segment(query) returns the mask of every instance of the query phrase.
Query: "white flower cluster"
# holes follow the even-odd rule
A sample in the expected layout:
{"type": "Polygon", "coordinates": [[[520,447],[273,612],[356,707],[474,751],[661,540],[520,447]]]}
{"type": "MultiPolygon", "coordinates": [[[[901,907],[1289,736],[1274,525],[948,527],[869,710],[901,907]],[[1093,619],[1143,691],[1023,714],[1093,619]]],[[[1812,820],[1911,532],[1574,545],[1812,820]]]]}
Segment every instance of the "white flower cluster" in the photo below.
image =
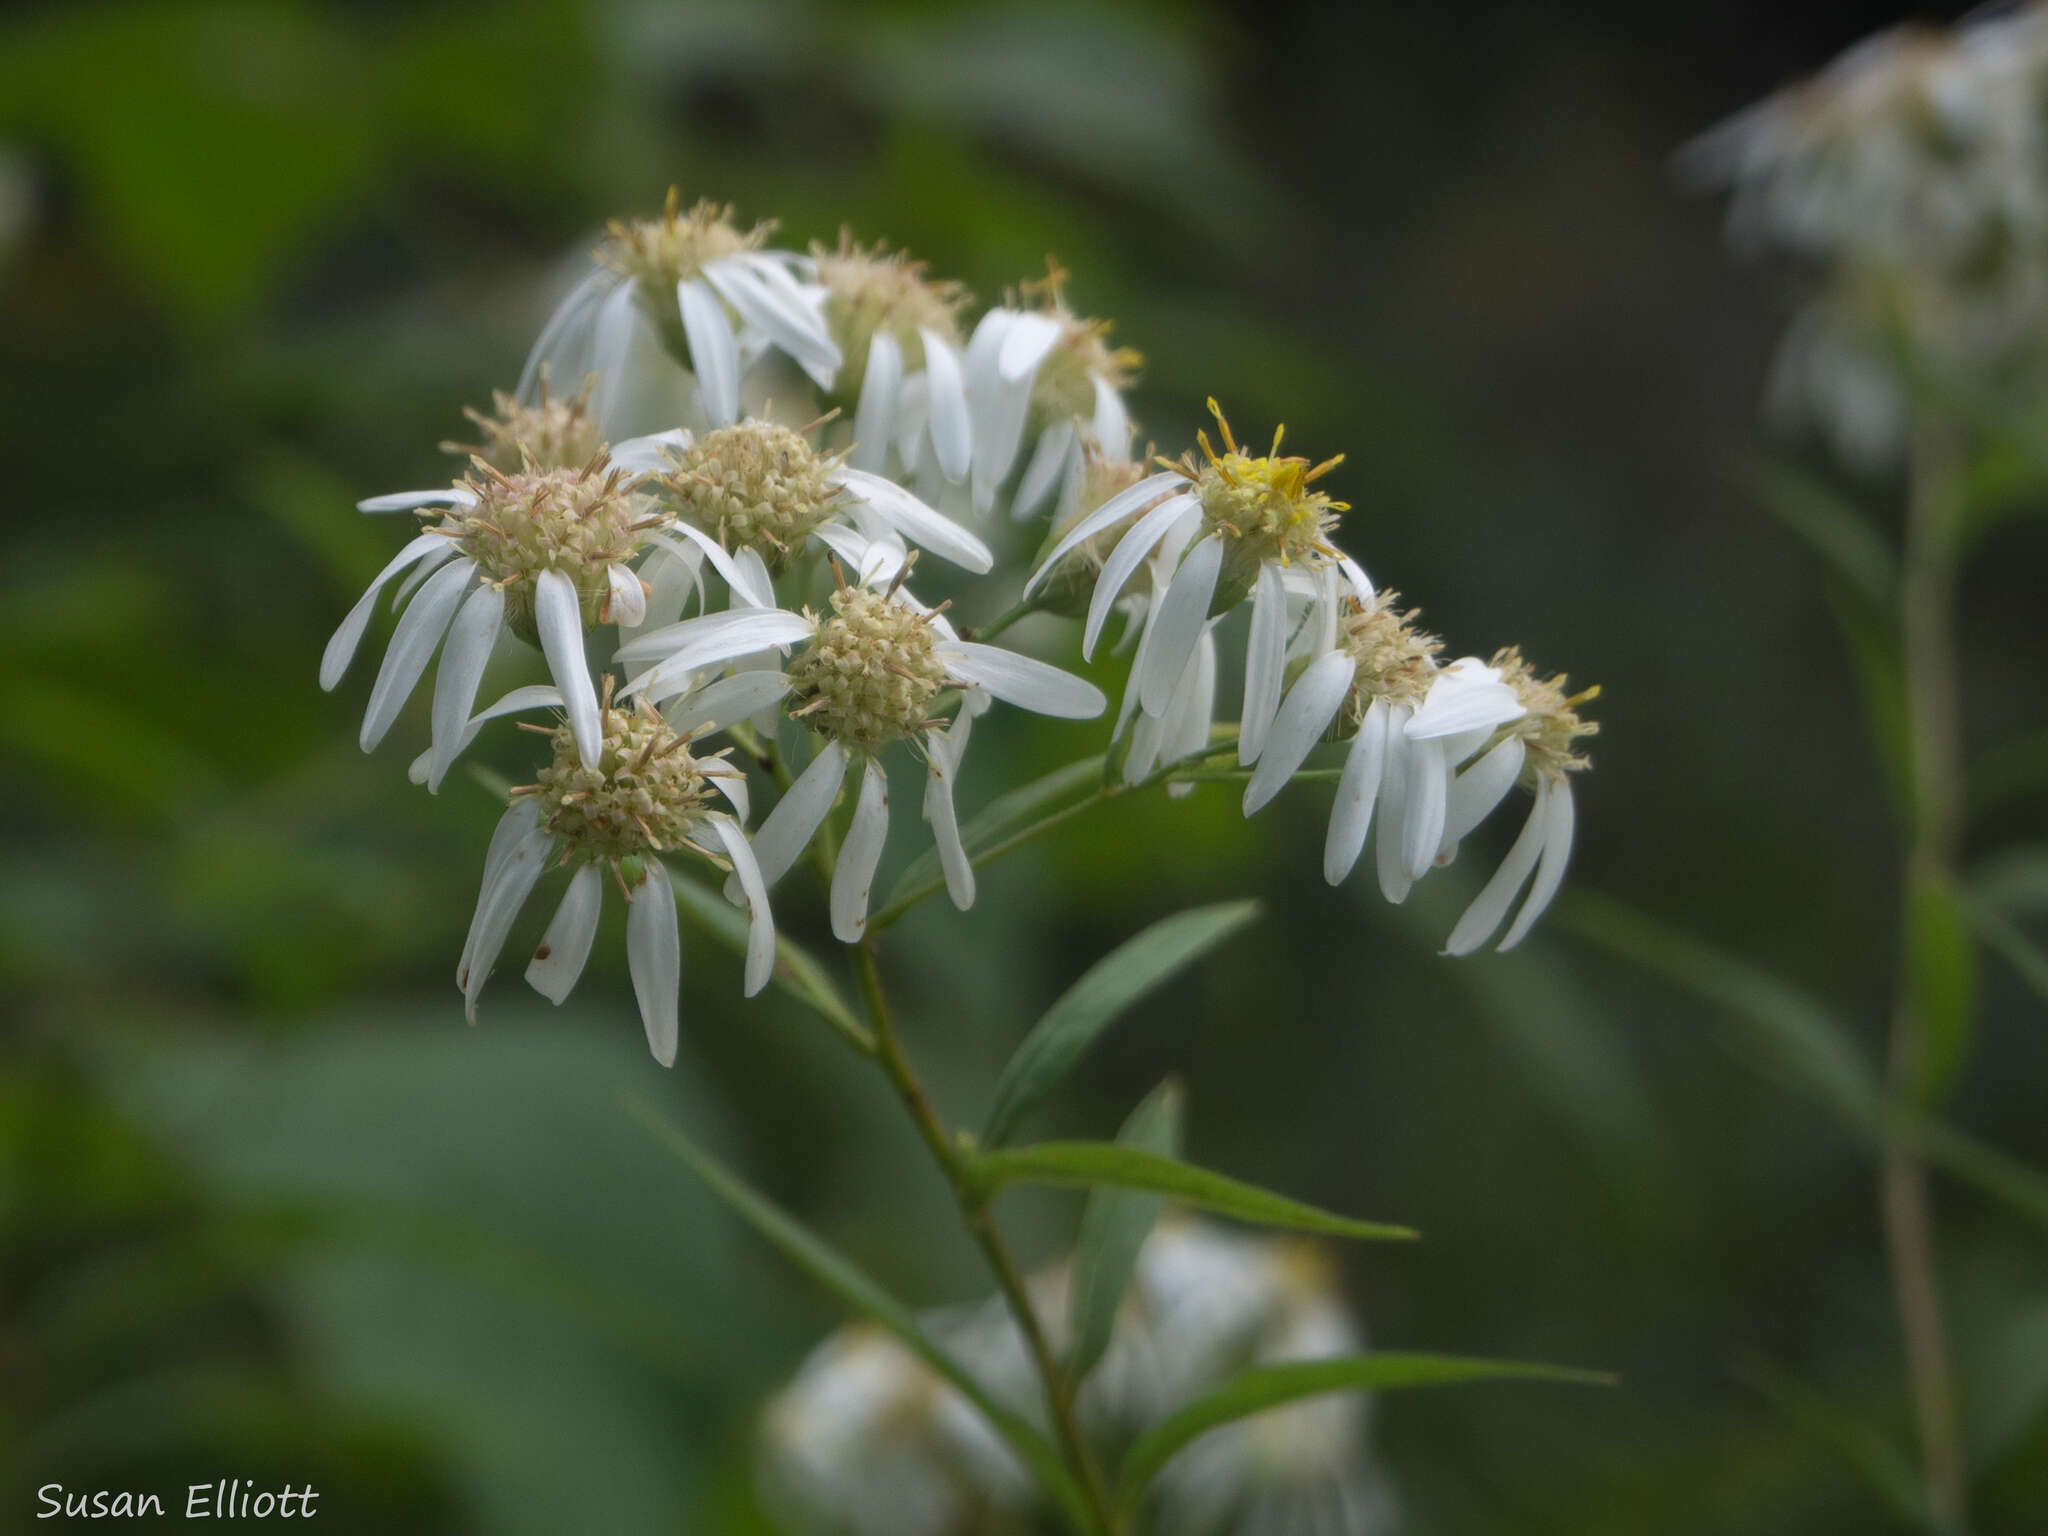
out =
{"type": "Polygon", "coordinates": [[[1864,40],[1821,72],[1738,114],[1687,147],[1684,164],[1701,180],[1730,189],[1729,236],[1745,252],[1776,250],[1812,267],[1817,287],[1786,338],[1770,383],[1773,413],[1823,426],[1845,459],[1868,470],[1895,464],[1905,443],[1907,377],[1917,367],[1966,385],[2037,350],[2048,293],[2048,7],[2025,5],[1976,13],[1949,30],[1906,25],[1864,40]]]}
{"type": "MultiPolygon", "coordinates": [[[[867,1536],[952,1536],[1029,1529],[1033,1492],[1029,1477],[968,1401],[893,1337],[865,1323],[842,1329],[817,1348],[764,1412],[761,1441],[763,1489],[793,1530],[867,1536]]],[[[1087,1435],[1106,1448],[1126,1445],[1177,1408],[1247,1367],[1355,1355],[1364,1345],[1323,1253],[1301,1241],[1250,1236],[1189,1218],[1171,1218],[1143,1246],[1103,1361],[1083,1387],[1078,1409],[1087,1435]]],[[[1210,1430],[1167,1465],[1154,1492],[1152,1529],[1188,1536],[1368,1536],[1397,1528],[1392,1497],[1368,1450],[1370,1399],[1345,1392],[1314,1398],[1210,1430]]],[[[1000,1297],[981,1305],[936,1313],[923,1320],[924,1329],[1014,1412],[1033,1417],[1041,1400],[1026,1347],[1000,1297]]],[[[1033,1276],[1028,1289],[1042,1318],[1065,1319],[1069,1268],[1061,1263],[1033,1276]]],[[[1054,1324],[1052,1342],[1064,1354],[1062,1327],[1054,1324]]]]}
{"type": "Polygon", "coordinates": [[[1070,311],[1056,266],[965,326],[966,295],[902,254],[851,243],[790,253],[714,204],[671,200],[657,219],[616,224],[540,336],[517,394],[498,396],[452,484],[364,500],[362,511],[416,515],[425,525],[373,581],[328,645],[321,685],[339,684],[388,585],[401,612],[370,693],[360,740],[375,748],[434,664],[429,744],[412,771],[432,791],[489,720],[538,709],[552,759],[516,789],[493,843],[457,979],[472,1011],[524,904],[550,867],[569,870],[567,888],[526,975],[558,1002],[583,969],[608,882],[629,902],[629,964],[654,1054],[675,1057],[681,953],[666,858],[708,860],[751,915],[745,986],[758,991],[776,964],[769,890],[814,847],[829,870],[832,931],[847,944],[862,940],[891,817],[887,761],[908,751],[925,765],[923,803],[952,901],[967,908],[976,887],[955,801],[973,723],[997,702],[1055,718],[1089,719],[1107,708],[1100,689],[1043,661],[987,643],[910,590],[920,554],[979,576],[995,569],[999,502],[1017,519],[1050,507],[1052,532],[1023,587],[1025,609],[1083,618],[1082,656],[1092,657],[1113,612],[1135,652],[1112,755],[1126,783],[1168,778],[1234,752],[1249,815],[1274,798],[1325,739],[1346,744],[1324,864],[1332,884],[1349,874],[1378,815],[1378,884],[1397,902],[1521,783],[1535,806],[1512,850],[1449,937],[1451,953],[1518,942],[1557,891],[1570,850],[1582,702],[1508,652],[1449,661],[1331,540],[1343,508],[1318,487],[1335,464],[1243,448],[1211,401],[1221,439],[1172,463],[1137,459],[1124,395],[1140,359],[1109,341],[1109,324],[1070,311]],[[1218,627],[1246,610],[1242,725],[1218,730],[1218,627]],[[492,659],[521,640],[539,651],[548,676],[477,708],[492,659]],[[753,795],[772,779],[777,802],[749,832],[753,795]],[[849,788],[854,806],[843,828],[832,813],[849,788]]]}

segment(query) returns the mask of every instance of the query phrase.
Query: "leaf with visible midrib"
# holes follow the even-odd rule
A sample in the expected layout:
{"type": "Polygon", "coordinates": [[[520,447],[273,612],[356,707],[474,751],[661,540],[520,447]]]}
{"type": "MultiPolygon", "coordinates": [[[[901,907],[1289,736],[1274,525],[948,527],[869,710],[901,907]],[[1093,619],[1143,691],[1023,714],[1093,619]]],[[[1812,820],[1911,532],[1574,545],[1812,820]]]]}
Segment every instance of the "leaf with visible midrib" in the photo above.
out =
{"type": "Polygon", "coordinates": [[[1221,1214],[1264,1225],[1364,1240],[1413,1240],[1418,1234],[1411,1228],[1348,1218],[1271,1191],[1156,1153],[1111,1142],[1070,1141],[1042,1143],[984,1153],[975,1159],[971,1170],[983,1189],[992,1192],[1014,1182],[1085,1187],[1102,1185],[1163,1195],[1221,1214]]]}
{"type": "Polygon", "coordinates": [[[1119,1477],[1118,1503],[1123,1514],[1134,1513],[1149,1482],[1174,1455],[1202,1434],[1227,1423],[1309,1397],[1341,1391],[1380,1390],[1449,1385],[1494,1380],[1532,1380],[1584,1385],[1613,1385],[1616,1378],[1606,1373],[1534,1363],[1407,1353],[1377,1353],[1359,1356],[1284,1363],[1251,1369],[1177,1411],[1140,1437],[1125,1457],[1119,1477]]]}
{"type": "Polygon", "coordinates": [[[623,1106],[684,1162],[698,1178],[795,1264],[854,1308],[873,1319],[970,1400],[1015,1453],[1078,1520],[1085,1522],[1085,1509],[1080,1490],[1052,1447],[1030,1425],[993,1400],[983,1385],[926,1334],[908,1310],[880,1286],[786,1212],[749,1187],[634,1094],[622,1093],[623,1106]]]}
{"type": "Polygon", "coordinates": [[[1257,902],[1241,901],[1190,909],[1154,923],[1092,966],[1036,1023],[1001,1072],[981,1139],[984,1145],[997,1146],[1009,1139],[1022,1115],[1065,1075],[1105,1028],[1136,1001],[1257,916],[1257,902]]]}
{"type": "MultiPolygon", "coordinates": [[[[1073,1262],[1069,1310],[1069,1375],[1076,1390],[1106,1352],[1123,1298],[1140,1251],[1166,1202],[1163,1195],[1100,1187],[1090,1192],[1080,1223],[1073,1262]]],[[[1119,1131],[1118,1143],[1168,1157],[1179,1151],[1182,1094],[1177,1083],[1169,1077],[1135,1108],[1119,1131]]]]}

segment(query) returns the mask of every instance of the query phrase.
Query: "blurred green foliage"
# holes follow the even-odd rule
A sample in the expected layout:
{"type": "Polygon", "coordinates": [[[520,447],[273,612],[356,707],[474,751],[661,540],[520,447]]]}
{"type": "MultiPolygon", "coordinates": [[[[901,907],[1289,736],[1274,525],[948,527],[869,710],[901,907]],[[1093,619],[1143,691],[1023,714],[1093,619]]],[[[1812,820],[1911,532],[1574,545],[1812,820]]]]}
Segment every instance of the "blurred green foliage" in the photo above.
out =
{"type": "MultiPolygon", "coordinates": [[[[1346,451],[1347,546],[1473,651],[1518,638],[1538,661],[1608,685],[1573,878],[1821,995],[1874,1057],[1897,954],[1886,791],[1865,750],[1856,682],[1811,558],[1748,495],[1752,400],[1777,319],[1766,288],[1725,266],[1709,212],[1674,198],[1663,159],[1681,137],[1885,19],[1849,7],[1403,11],[1108,5],[515,4],[42,4],[0,21],[0,404],[10,471],[0,595],[0,1382],[0,1524],[45,1484],[169,1489],[219,1476],[314,1484],[339,1529],[761,1531],[748,1482],[753,1407],[837,1314],[711,1204],[615,1105],[622,1084],[654,1099],[894,1290],[920,1306],[986,1289],[893,1108],[789,997],[740,1003],[736,960],[692,935],[683,1059],[671,1079],[647,1065],[622,968],[601,959],[574,1006],[553,1012],[502,977],[470,1033],[448,984],[495,807],[467,781],[432,802],[403,780],[423,724],[364,763],[348,698],[313,686],[323,638],[390,543],[350,502],[434,475],[459,406],[510,380],[567,267],[604,216],[653,206],[671,182],[783,220],[788,238],[889,237],[988,295],[1060,255],[1075,297],[1148,354],[1139,420],[1176,450],[1216,392],[1245,430],[1284,417],[1304,453],[1346,451]]],[[[1155,917],[1199,902],[1258,896],[1264,929],[1148,999],[1080,1065],[1044,1131],[1104,1137],[1169,1070],[1186,1081],[1190,1155],[1330,1206],[1414,1224],[1426,1241],[1344,1255],[1376,1341],[1616,1368],[1622,1390],[1554,1398],[1532,1389],[1389,1403],[1382,1447],[1415,1531],[1516,1533],[1905,1530],[1913,1516],[1866,1448],[1910,1443],[1865,1148],[1834,1116],[1754,1071],[1712,1013],[1554,927],[1517,955],[1451,965],[1432,954],[1475,871],[1431,883],[1406,910],[1317,878],[1322,803],[1301,793],[1246,825],[1225,785],[1136,799],[989,872],[971,919],[928,904],[891,941],[911,1037],[952,1119],[973,1121],[1025,1026],[1092,961],[1155,917]]],[[[2048,1506],[2048,1291],[2041,1233],[1963,1185],[1943,1184],[1947,1277],[1984,1532],[2038,1531],[2048,1506]]],[[[1979,851],[2047,840],[2039,496],[2001,490],[1965,600],[1979,851]]],[[[1953,1112],[1988,1144],[2048,1166],[2048,1032],[2024,974],[1988,960],[1953,1112]]],[[[2010,861],[1995,891],[2000,952],[2038,956],[2040,868],[2010,861]]],[[[1096,745],[1089,733],[1027,734],[989,722],[1015,784],[1096,745]]],[[[1075,1197],[1017,1196],[1014,1226],[1036,1256],[1070,1241],[1075,1197]]]]}

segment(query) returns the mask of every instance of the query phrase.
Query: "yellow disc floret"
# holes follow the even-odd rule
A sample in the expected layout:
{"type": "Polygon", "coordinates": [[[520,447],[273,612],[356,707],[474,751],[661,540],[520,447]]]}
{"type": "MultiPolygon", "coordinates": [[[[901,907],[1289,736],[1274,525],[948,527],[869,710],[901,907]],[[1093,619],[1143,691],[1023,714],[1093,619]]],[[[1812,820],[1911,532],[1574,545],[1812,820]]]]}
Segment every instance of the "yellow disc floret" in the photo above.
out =
{"type": "Polygon", "coordinates": [[[948,681],[945,666],[936,653],[932,626],[936,613],[920,612],[889,592],[842,584],[831,596],[832,614],[818,620],[814,638],[787,669],[797,707],[791,713],[828,737],[868,751],[914,734],[933,723],[929,717],[931,702],[948,681]]]}
{"type": "Polygon", "coordinates": [[[1565,673],[1540,680],[1516,647],[1509,647],[1497,653],[1490,663],[1502,672],[1502,680],[1514,689],[1527,713],[1501,728],[1499,737],[1520,737],[1526,750],[1523,779],[1532,785],[1538,773],[1555,779],[1590,768],[1590,759],[1577,750],[1578,739],[1598,733],[1599,723],[1583,719],[1577,710],[1600,696],[1601,689],[1596,685],[1568,695],[1565,673]]]}
{"type": "Polygon", "coordinates": [[[776,572],[785,568],[814,528],[831,516],[842,494],[829,477],[837,459],[818,454],[803,431],[770,422],[750,420],[702,434],[687,448],[671,455],[671,468],[655,478],[650,487],[662,508],[717,540],[725,549],[754,548],[776,572]]]}
{"type": "Polygon", "coordinates": [[[544,469],[573,468],[589,462],[604,445],[601,433],[589,410],[594,375],[571,397],[552,396],[546,366],[540,372],[537,401],[523,406],[512,394],[495,390],[490,415],[466,406],[464,414],[481,433],[481,443],[443,442],[443,451],[480,459],[503,471],[519,470],[528,461],[544,469]]]}
{"type": "Polygon", "coordinates": [[[971,298],[958,283],[929,279],[926,264],[879,243],[869,250],[856,246],[843,230],[836,250],[813,244],[818,282],[826,291],[825,320],[846,361],[835,381],[835,395],[848,405],[857,401],[865,376],[870,345],[877,333],[891,335],[900,349],[906,374],[925,367],[921,330],[927,329],[949,342],[959,345],[958,314],[971,298]]]}
{"type": "Polygon", "coordinates": [[[1215,611],[1222,612],[1246,596],[1265,561],[1318,564],[1339,557],[1329,537],[1346,505],[1311,487],[1343,461],[1341,455],[1313,464],[1305,458],[1279,455],[1285,427],[1277,428],[1268,454],[1253,456],[1239,446],[1222,411],[1212,398],[1208,403],[1223,438],[1224,451],[1219,454],[1204,431],[1198,434],[1203,460],[1186,454],[1178,466],[1193,483],[1206,533],[1220,533],[1227,540],[1215,611]]]}
{"type": "Polygon", "coordinates": [[[485,578],[506,587],[508,620],[523,637],[533,638],[533,600],[539,573],[552,569],[567,575],[578,589],[586,625],[605,621],[610,591],[608,567],[631,559],[642,547],[646,533],[667,520],[648,513],[632,479],[600,454],[579,468],[543,468],[529,459],[517,473],[506,473],[478,457],[463,485],[477,498],[474,506],[448,508],[440,530],[457,540],[464,554],[476,560],[485,578]]]}
{"type": "Polygon", "coordinates": [[[537,796],[545,812],[547,829],[555,836],[570,861],[610,862],[680,848],[705,815],[711,792],[706,772],[724,770],[692,755],[688,738],[675,732],[656,710],[642,702],[638,709],[606,708],[603,712],[603,748],[596,768],[585,767],[567,723],[551,732],[554,758],[525,792],[537,796]]]}

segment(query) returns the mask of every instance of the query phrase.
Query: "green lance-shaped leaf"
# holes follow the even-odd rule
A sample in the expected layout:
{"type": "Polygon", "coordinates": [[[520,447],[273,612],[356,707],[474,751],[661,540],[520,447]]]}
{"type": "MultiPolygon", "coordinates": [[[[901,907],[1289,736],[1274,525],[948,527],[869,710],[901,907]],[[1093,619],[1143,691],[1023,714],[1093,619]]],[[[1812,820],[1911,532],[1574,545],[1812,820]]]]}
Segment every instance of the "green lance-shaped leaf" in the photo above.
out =
{"type": "Polygon", "coordinates": [[[991,1194],[1012,1182],[1088,1188],[1099,1186],[1152,1193],[1235,1218],[1264,1225],[1364,1240],[1411,1240],[1419,1234],[1407,1227],[1348,1218],[1239,1180],[1136,1147],[1110,1142],[1062,1141],[985,1152],[974,1160],[971,1171],[980,1188],[991,1194]]]}
{"type": "Polygon", "coordinates": [[[973,1403],[1010,1448],[1079,1523],[1086,1527],[1085,1507],[1080,1490],[1052,1447],[1025,1421],[995,1401],[983,1386],[924,1332],[907,1308],[793,1217],[740,1180],[638,1096],[628,1093],[620,1095],[625,1108],[683,1161],[700,1180],[789,1259],[849,1305],[878,1323],[973,1403]]]}
{"type": "Polygon", "coordinates": [[[2029,986],[2042,1001],[2048,1002],[2048,953],[1985,901],[1977,900],[1969,904],[1970,917],[1984,943],[2001,956],[2018,977],[2029,986]]]}
{"type": "Polygon", "coordinates": [[[1879,609],[1890,607],[1897,582],[1897,561],[1880,533],[1854,505],[1821,480],[1778,461],[1752,462],[1743,478],[1760,503],[1818,556],[1828,571],[1851,586],[1861,598],[1879,609]]]}
{"type": "Polygon", "coordinates": [[[1908,986],[1918,1018],[1918,1049],[1912,1075],[1913,1097],[1920,1106],[1937,1109],[1946,1099],[1968,1059],[1973,1041],[1976,980],[1976,953],[1969,914],[1959,893],[1949,882],[1915,878],[1910,886],[1906,953],[1908,986]]]}
{"type": "Polygon", "coordinates": [[[1613,1385],[1616,1378],[1606,1373],[1536,1363],[1467,1358],[1430,1354],[1390,1352],[1277,1364],[1248,1370],[1179,1410],[1144,1434],[1126,1454],[1119,1477],[1118,1504],[1125,1515],[1135,1513],[1146,1488],[1165,1464],[1192,1441],[1221,1425],[1307,1398],[1342,1391],[1403,1389],[1491,1381],[1527,1380],[1582,1385],[1613,1385]]]}
{"type": "MultiPolygon", "coordinates": [[[[842,999],[817,960],[795,942],[778,932],[773,984],[808,1006],[858,1049],[871,1053],[874,1047],[872,1036],[842,999]]],[[[746,912],[706,886],[681,876],[671,877],[679,911],[731,951],[744,954],[747,945],[749,926],[746,912]]]]}
{"type": "MultiPolygon", "coordinates": [[[[997,798],[961,827],[961,841],[970,859],[975,859],[1005,838],[1069,802],[1084,797],[1102,783],[1103,759],[1098,755],[1066,765],[997,798]]],[[[905,868],[890,890],[884,908],[894,908],[911,898],[936,890],[944,883],[939,854],[935,845],[925,850],[905,868]]]]}
{"type": "MultiPolygon", "coordinates": [[[[1106,1352],[1120,1306],[1140,1251],[1166,1202],[1163,1195],[1104,1187],[1090,1192],[1081,1218],[1073,1262],[1069,1305],[1070,1377],[1077,1388],[1106,1352]]],[[[1144,1099],[1124,1122],[1117,1143],[1170,1158],[1178,1152],[1183,1095],[1177,1082],[1169,1078],[1144,1099]]]]}
{"type": "Polygon", "coordinates": [[[1566,920],[1581,935],[1720,1006],[1746,1026],[1757,1050],[1737,1054],[1765,1056],[1790,1084],[1834,1106],[1850,1126],[1874,1144],[1887,1132],[1915,1144],[1928,1161],[2048,1226],[2048,1179],[2032,1168],[1911,1107],[1890,1105],[1846,1027],[1806,993],[1736,958],[1704,945],[1616,902],[1579,891],[1565,907],[1566,920]]]}
{"type": "Polygon", "coordinates": [[[1002,1071],[982,1136],[983,1145],[998,1146],[1010,1138],[1022,1116],[1073,1066],[1105,1028],[1136,1001],[1252,920],[1257,913],[1256,902],[1242,901],[1191,909],[1154,923],[1090,968],[1036,1023],[1002,1071]]]}
{"type": "Polygon", "coordinates": [[[1767,1358],[1757,1356],[1736,1366],[1735,1377],[1758,1392],[1796,1428],[1835,1451],[1889,1507],[1893,1515],[1909,1526],[1928,1529],[1928,1508],[1919,1475],[1911,1462],[1881,1429],[1839,1405],[1767,1358]]]}

